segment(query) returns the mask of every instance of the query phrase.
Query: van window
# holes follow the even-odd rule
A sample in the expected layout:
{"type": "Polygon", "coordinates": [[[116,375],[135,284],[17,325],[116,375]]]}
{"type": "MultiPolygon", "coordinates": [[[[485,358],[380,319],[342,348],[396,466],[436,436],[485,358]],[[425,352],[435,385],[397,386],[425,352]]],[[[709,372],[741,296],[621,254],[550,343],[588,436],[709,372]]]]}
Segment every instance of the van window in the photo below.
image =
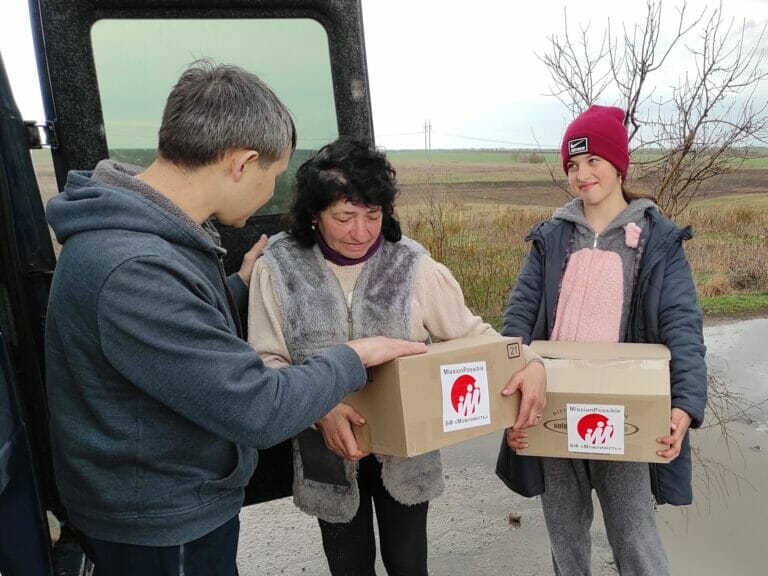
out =
{"type": "Polygon", "coordinates": [[[181,72],[194,60],[208,57],[219,63],[234,64],[253,72],[269,84],[293,114],[298,134],[297,149],[287,172],[277,183],[274,197],[258,214],[284,213],[290,204],[296,168],[310,153],[338,137],[327,34],[319,22],[309,19],[235,20],[224,19],[202,20],[117,20],[105,19],[95,23],[90,30],[104,121],[104,129],[111,159],[146,166],[155,158],[158,132],[165,100],[181,72]]]}

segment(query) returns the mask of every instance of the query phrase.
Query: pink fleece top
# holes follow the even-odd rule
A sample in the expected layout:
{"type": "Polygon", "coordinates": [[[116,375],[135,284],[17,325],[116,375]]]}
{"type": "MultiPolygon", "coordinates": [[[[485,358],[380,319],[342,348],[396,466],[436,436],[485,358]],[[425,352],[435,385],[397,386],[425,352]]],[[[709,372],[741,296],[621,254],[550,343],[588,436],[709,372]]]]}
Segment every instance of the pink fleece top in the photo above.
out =
{"type": "Polygon", "coordinates": [[[551,339],[561,341],[602,342],[618,342],[622,340],[622,334],[632,294],[638,255],[642,245],[642,227],[645,221],[643,212],[654,204],[646,200],[635,200],[622,212],[599,234],[594,231],[583,215],[583,205],[580,200],[575,200],[554,213],[554,217],[574,222],[574,236],[571,243],[571,252],[562,278],[551,339]]]}
{"type": "Polygon", "coordinates": [[[571,255],[563,277],[552,336],[552,340],[565,341],[598,342],[618,342],[624,296],[622,260],[616,252],[593,249],[583,249],[571,255]]]}

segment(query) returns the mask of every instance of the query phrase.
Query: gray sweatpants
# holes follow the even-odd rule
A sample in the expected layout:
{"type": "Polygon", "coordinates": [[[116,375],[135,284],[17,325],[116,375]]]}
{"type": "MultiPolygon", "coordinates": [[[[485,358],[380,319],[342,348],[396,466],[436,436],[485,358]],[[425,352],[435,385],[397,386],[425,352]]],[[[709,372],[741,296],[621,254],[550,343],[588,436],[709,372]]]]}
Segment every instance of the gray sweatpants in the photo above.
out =
{"type": "Polygon", "coordinates": [[[590,529],[593,519],[592,488],[596,491],[602,509],[607,535],[619,573],[623,576],[669,576],[668,561],[658,532],[652,498],[648,464],[641,463],[552,458],[542,458],[546,492],[541,496],[545,520],[549,536],[555,574],[559,576],[591,576],[591,542],[590,529]]]}

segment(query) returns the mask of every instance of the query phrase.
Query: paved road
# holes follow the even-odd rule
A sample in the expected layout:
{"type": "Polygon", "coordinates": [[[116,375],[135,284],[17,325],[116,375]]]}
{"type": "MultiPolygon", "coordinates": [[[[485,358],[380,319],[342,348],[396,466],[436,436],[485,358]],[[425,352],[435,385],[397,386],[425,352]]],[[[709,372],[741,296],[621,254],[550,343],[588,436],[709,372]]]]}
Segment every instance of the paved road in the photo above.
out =
{"type": "MultiPolygon", "coordinates": [[[[442,450],[446,476],[446,493],[431,504],[429,522],[431,576],[528,576],[552,574],[545,528],[538,499],[524,499],[510,492],[492,473],[501,436],[494,434],[442,450]],[[510,514],[520,515],[519,528],[509,522],[510,514]]],[[[675,575],[719,576],[726,573],[742,575],[765,573],[762,519],[768,516],[768,434],[768,405],[750,413],[750,420],[736,426],[732,445],[724,448],[717,430],[699,433],[703,456],[724,463],[725,469],[714,469],[698,478],[696,492],[697,506],[684,509],[663,507],[658,518],[675,575]],[[736,474],[753,482],[739,484],[736,474]]],[[[243,513],[239,563],[242,576],[261,575],[324,576],[328,573],[320,545],[318,529],[315,520],[296,510],[288,499],[247,508],[243,513]]],[[[768,340],[768,318],[706,328],[705,335],[711,372],[722,378],[749,403],[757,403],[768,397],[768,355],[765,351],[768,340]]],[[[593,576],[615,574],[598,508],[593,531],[593,576]]]]}

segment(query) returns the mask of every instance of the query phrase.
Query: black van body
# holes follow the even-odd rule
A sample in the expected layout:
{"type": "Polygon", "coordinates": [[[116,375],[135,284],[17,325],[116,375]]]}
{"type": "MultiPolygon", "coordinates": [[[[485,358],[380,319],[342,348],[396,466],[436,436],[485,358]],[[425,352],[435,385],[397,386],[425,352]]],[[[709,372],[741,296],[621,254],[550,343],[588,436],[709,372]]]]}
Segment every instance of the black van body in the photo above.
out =
{"type": "MultiPolygon", "coordinates": [[[[0,573],[4,576],[60,576],[88,574],[90,567],[67,528],[65,513],[58,498],[51,462],[44,370],[43,341],[48,292],[56,260],[30,149],[50,150],[58,191],[63,187],[69,169],[92,170],[98,161],[109,156],[91,36],[92,25],[103,19],[199,20],[214,19],[309,19],[320,23],[327,36],[338,135],[374,140],[363,34],[360,0],[192,0],[157,2],[153,0],[28,0],[46,121],[26,122],[19,114],[0,56],[0,573]],[[55,546],[51,544],[46,510],[63,521],[62,537],[55,546]]],[[[262,452],[258,469],[247,491],[246,505],[290,495],[292,475],[288,442],[262,452]]],[[[228,253],[224,263],[229,272],[237,270],[243,254],[262,232],[272,234],[281,228],[280,213],[253,216],[242,230],[219,227],[228,253]]],[[[279,49],[270,57],[279,58],[279,49]]]]}

